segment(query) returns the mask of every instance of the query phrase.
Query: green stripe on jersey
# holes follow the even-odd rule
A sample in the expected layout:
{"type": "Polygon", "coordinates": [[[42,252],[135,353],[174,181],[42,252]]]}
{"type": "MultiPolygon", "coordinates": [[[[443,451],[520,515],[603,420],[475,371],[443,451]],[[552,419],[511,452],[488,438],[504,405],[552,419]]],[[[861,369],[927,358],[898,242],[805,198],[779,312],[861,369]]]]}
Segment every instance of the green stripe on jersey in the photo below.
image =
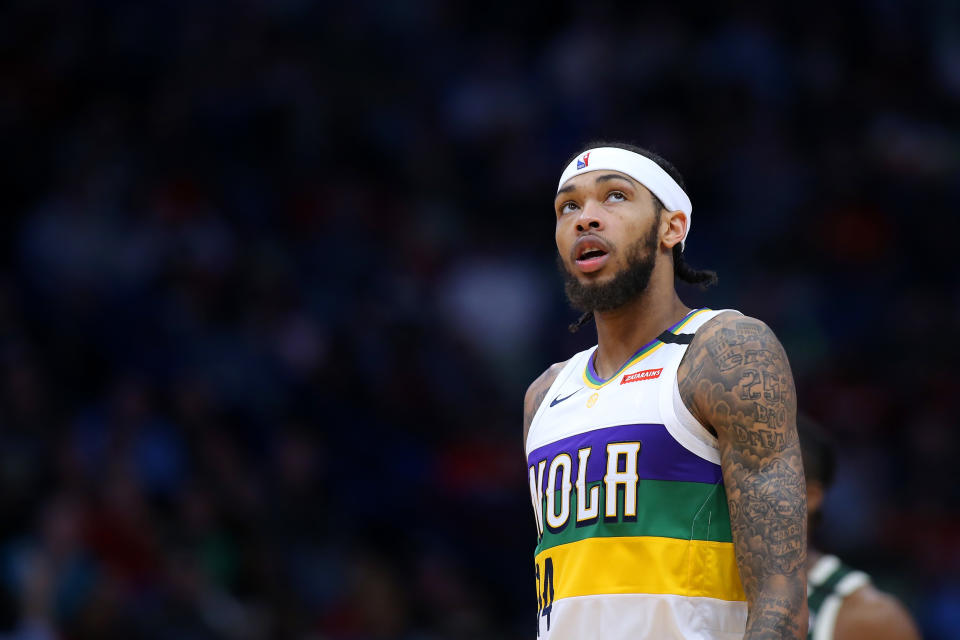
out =
{"type": "MultiPolygon", "coordinates": [[[[577,526],[577,492],[575,486],[571,492],[569,516],[565,527],[556,532],[551,531],[546,521],[546,499],[543,506],[544,520],[544,533],[535,552],[539,553],[552,547],[593,537],[649,536],[726,542],[732,542],[728,505],[722,484],[717,484],[642,479],[637,485],[637,513],[635,521],[624,520],[624,487],[618,489],[618,517],[609,521],[605,520],[605,485],[601,482],[590,483],[585,494],[589,496],[591,487],[599,486],[599,517],[593,522],[577,526]]],[[[561,492],[557,491],[555,499],[558,512],[561,492]]]]}

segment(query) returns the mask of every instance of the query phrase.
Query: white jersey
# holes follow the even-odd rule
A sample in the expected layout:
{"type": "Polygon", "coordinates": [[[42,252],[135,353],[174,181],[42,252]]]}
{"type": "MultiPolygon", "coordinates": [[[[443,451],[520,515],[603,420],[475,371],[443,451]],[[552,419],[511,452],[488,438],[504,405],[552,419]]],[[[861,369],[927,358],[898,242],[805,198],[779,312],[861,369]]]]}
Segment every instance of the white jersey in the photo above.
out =
{"type": "Polygon", "coordinates": [[[538,637],[547,640],[691,639],[742,638],[748,614],[734,551],[717,441],[689,412],[678,394],[677,369],[695,330],[721,312],[702,308],[692,312],[639,351],[609,380],[600,379],[592,366],[596,346],[573,356],[556,378],[532,420],[526,443],[530,489],[539,537],[535,554],[538,607],[538,637]]]}

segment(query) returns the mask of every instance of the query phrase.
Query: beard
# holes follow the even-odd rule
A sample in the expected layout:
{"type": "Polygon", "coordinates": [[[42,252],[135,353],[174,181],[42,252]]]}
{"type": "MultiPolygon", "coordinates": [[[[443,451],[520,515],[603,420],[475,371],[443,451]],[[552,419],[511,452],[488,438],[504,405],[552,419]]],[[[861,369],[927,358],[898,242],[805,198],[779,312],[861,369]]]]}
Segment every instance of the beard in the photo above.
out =
{"type": "Polygon", "coordinates": [[[655,256],[657,245],[657,225],[652,225],[650,232],[644,237],[640,238],[627,248],[626,253],[627,265],[608,282],[596,284],[584,284],[568,271],[558,254],[558,263],[565,281],[565,292],[572,307],[580,312],[602,312],[614,310],[630,302],[643,293],[648,287],[655,263],[655,256]]]}

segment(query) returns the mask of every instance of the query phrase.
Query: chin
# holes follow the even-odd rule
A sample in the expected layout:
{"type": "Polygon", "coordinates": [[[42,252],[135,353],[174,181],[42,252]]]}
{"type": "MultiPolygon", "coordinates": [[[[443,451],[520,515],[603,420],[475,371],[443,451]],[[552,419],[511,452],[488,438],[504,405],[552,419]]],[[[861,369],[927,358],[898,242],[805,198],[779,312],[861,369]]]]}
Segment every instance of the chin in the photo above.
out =
{"type": "Polygon", "coordinates": [[[596,271],[588,272],[582,272],[579,268],[575,268],[574,274],[577,279],[584,284],[596,284],[612,280],[616,277],[617,273],[616,268],[610,265],[605,265],[596,271]]]}

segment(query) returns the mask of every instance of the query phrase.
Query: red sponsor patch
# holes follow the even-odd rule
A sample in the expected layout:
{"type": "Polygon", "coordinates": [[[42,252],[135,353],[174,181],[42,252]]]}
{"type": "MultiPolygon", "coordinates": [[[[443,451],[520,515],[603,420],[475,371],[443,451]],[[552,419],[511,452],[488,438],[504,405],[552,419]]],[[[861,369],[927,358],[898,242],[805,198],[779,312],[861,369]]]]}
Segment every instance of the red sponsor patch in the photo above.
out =
{"type": "Polygon", "coordinates": [[[657,378],[661,375],[663,368],[644,370],[623,376],[620,385],[632,382],[653,379],[657,378]]]}

